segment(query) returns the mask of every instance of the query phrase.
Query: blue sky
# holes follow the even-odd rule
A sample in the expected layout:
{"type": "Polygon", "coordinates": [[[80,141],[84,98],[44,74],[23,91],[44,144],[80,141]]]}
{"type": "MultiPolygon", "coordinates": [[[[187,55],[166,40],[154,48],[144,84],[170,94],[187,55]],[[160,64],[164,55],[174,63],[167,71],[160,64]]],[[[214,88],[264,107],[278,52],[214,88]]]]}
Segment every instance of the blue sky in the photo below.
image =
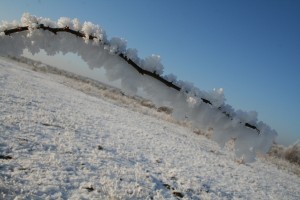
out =
{"type": "Polygon", "coordinates": [[[1,0],[0,14],[0,20],[19,20],[23,12],[29,12],[34,15],[50,18],[56,20],[62,16],[73,18],[78,18],[81,22],[88,21],[98,24],[105,29],[109,37],[116,36],[124,38],[128,41],[128,47],[136,48],[141,58],[154,54],[160,54],[166,73],[174,73],[179,79],[192,82],[199,88],[206,91],[220,87],[224,88],[228,104],[232,105],[235,109],[256,110],[259,114],[259,119],[267,123],[279,133],[279,142],[285,144],[292,143],[300,138],[300,130],[299,126],[300,112],[300,61],[300,1],[294,0],[235,0],[217,0],[164,0],[131,0],[127,1],[117,0],[74,1],[60,0],[34,0],[30,1],[20,0],[13,0],[7,1],[1,0]]]}

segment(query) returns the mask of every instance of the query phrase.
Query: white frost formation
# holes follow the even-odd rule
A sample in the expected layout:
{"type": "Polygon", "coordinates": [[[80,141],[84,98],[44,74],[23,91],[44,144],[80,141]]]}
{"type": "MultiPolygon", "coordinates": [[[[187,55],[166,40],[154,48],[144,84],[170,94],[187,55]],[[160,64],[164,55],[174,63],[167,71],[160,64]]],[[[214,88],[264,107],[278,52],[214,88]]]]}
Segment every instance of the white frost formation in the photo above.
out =
{"type": "Polygon", "coordinates": [[[184,119],[188,118],[196,127],[203,129],[213,128],[213,139],[223,147],[227,141],[233,138],[237,141],[235,143],[236,155],[239,157],[244,157],[245,161],[251,162],[255,160],[255,156],[257,152],[264,153],[268,151],[277,133],[266,124],[258,120],[256,112],[235,111],[230,105],[226,104],[223,89],[215,89],[210,92],[201,91],[190,83],[178,80],[175,75],[163,75],[163,67],[159,55],[153,55],[143,59],[138,57],[138,53],[136,49],[126,48],[127,43],[124,39],[118,38],[113,38],[108,41],[105,31],[100,27],[90,22],[85,22],[81,24],[78,19],[70,19],[62,16],[56,23],[46,18],[36,17],[24,12],[20,22],[14,21],[12,23],[2,22],[0,29],[0,55],[11,55],[18,56],[22,55],[24,49],[28,49],[33,55],[43,49],[49,55],[54,55],[60,52],[64,54],[71,52],[77,54],[88,64],[91,69],[96,68],[104,68],[107,76],[110,81],[121,80],[121,88],[124,92],[134,95],[139,91],[143,91],[144,97],[150,99],[159,106],[165,105],[173,108],[173,116],[179,119],[184,119]],[[117,55],[123,54],[134,61],[137,64],[144,69],[157,74],[181,88],[180,92],[173,89],[169,88],[162,83],[148,76],[143,76],[117,55]],[[64,32],[58,32],[57,34],[37,28],[40,24],[54,28],[61,28],[66,27],[84,34],[84,38],[78,37],[72,34],[64,32]],[[16,33],[7,36],[4,31],[9,29],[28,26],[29,30],[16,33]],[[248,127],[244,124],[250,124],[256,127],[261,133],[248,127]],[[204,103],[203,99],[209,100],[211,104],[204,103]],[[90,36],[94,38],[91,43],[90,36]]]}

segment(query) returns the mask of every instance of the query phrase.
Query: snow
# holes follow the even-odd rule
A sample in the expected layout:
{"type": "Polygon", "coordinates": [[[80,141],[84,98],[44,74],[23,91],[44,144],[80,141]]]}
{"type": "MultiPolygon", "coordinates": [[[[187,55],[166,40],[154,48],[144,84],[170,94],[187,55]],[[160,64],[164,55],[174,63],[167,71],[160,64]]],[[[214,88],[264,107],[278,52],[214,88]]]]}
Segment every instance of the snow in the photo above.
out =
{"type": "Polygon", "coordinates": [[[250,164],[240,164],[236,162],[234,152],[227,148],[222,149],[215,142],[193,133],[189,128],[175,124],[147,114],[146,108],[138,110],[98,95],[88,95],[77,89],[84,86],[78,81],[61,76],[33,71],[29,67],[1,58],[0,65],[0,156],[11,156],[13,159],[0,159],[0,199],[296,199],[300,199],[300,177],[279,169],[275,166],[260,160],[250,164]]]}
{"type": "Polygon", "coordinates": [[[109,51],[114,54],[119,52],[120,53],[125,53],[127,44],[127,41],[123,39],[117,37],[113,37],[110,41],[110,46],[109,51]]]}
{"type": "Polygon", "coordinates": [[[142,62],[142,67],[146,70],[151,71],[149,72],[154,72],[159,75],[163,74],[163,65],[161,63],[161,59],[159,55],[152,54],[151,56],[145,58],[142,62]]]}
{"type": "Polygon", "coordinates": [[[33,28],[37,26],[36,25],[38,24],[38,19],[34,16],[33,16],[28,13],[24,13],[21,18],[21,22],[22,26],[28,26],[33,28]]]}
{"type": "Polygon", "coordinates": [[[64,17],[60,17],[62,18],[59,18],[57,23],[58,27],[62,28],[67,27],[72,27],[73,29],[72,24],[72,22],[70,18],[64,17]]]}
{"type": "Polygon", "coordinates": [[[139,64],[138,52],[137,49],[129,48],[128,48],[126,52],[126,54],[127,58],[131,59],[133,61],[138,64],[139,64]]]}
{"type": "Polygon", "coordinates": [[[149,99],[159,106],[167,106],[173,108],[173,117],[179,120],[188,119],[197,128],[205,130],[213,128],[213,139],[219,143],[221,147],[234,138],[236,139],[236,155],[243,157],[246,162],[254,162],[257,153],[266,153],[277,135],[277,132],[263,122],[259,120],[256,111],[245,111],[235,110],[232,106],[225,103],[224,89],[217,89],[207,92],[196,88],[192,82],[177,80],[175,75],[163,75],[164,68],[161,62],[161,56],[154,54],[143,59],[138,57],[138,51],[127,47],[127,40],[115,37],[107,39],[105,30],[91,22],[85,22],[81,24],[78,19],[71,19],[66,17],[62,17],[56,22],[43,18],[24,13],[20,22],[15,22],[9,23],[5,22],[0,25],[0,55],[9,55],[20,56],[26,48],[33,55],[43,50],[50,56],[60,53],[72,53],[76,54],[86,62],[91,69],[98,68],[103,68],[105,72],[107,79],[113,82],[118,80],[121,84],[121,88],[124,93],[132,95],[138,95],[143,94],[143,97],[149,99]],[[129,56],[127,58],[132,59],[144,69],[161,76],[181,87],[181,91],[179,92],[146,75],[141,75],[131,66],[124,60],[119,57],[120,54],[129,56]],[[36,28],[42,23],[46,23],[43,25],[49,25],[53,28],[57,27],[66,28],[77,30],[86,37],[78,37],[72,34],[64,32],[59,32],[55,34],[51,32],[42,30],[36,28]],[[28,31],[20,32],[5,36],[4,31],[10,28],[15,28],[21,25],[30,27],[28,31]],[[252,128],[246,124],[254,125],[259,131],[252,128]]]}

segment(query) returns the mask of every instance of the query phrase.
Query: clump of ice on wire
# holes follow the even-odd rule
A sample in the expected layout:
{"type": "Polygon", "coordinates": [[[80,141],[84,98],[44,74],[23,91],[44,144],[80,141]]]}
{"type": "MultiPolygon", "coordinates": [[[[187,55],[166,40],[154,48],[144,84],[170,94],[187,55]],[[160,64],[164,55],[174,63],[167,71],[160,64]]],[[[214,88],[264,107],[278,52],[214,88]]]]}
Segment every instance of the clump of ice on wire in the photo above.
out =
{"type": "Polygon", "coordinates": [[[46,18],[36,17],[24,12],[20,22],[15,21],[11,23],[3,22],[0,27],[0,55],[9,55],[20,56],[25,49],[34,54],[43,49],[48,55],[54,55],[60,52],[64,54],[69,53],[73,53],[79,56],[88,64],[91,69],[96,68],[104,68],[108,80],[113,81],[120,80],[122,89],[129,94],[134,95],[141,90],[144,97],[150,99],[159,106],[166,105],[173,108],[173,116],[178,119],[187,119],[192,122],[194,126],[203,129],[213,128],[213,133],[212,138],[222,146],[231,139],[235,138],[235,149],[237,157],[243,157],[245,161],[250,162],[255,160],[255,156],[257,152],[266,153],[270,147],[277,133],[266,124],[257,120],[257,112],[248,112],[239,110],[235,110],[229,105],[225,103],[224,91],[222,88],[213,90],[209,92],[203,91],[197,88],[191,83],[178,80],[176,76],[172,74],[168,75],[163,74],[163,66],[159,55],[152,55],[143,59],[139,58],[137,49],[127,48],[127,41],[121,38],[114,37],[108,40],[105,31],[101,27],[90,22],[80,23],[79,19],[71,19],[66,17],[62,17],[56,22],[46,18]],[[148,76],[144,76],[140,74],[124,60],[119,57],[118,54],[123,54],[144,69],[159,75],[168,81],[180,87],[181,91],[179,92],[148,76]],[[36,28],[41,24],[54,28],[62,28],[66,27],[82,33],[86,36],[83,38],[64,32],[59,32],[56,34],[36,28]],[[5,35],[3,31],[21,26],[29,26],[29,31],[20,32],[9,35],[5,35]],[[255,130],[245,126],[245,122],[255,126],[260,130],[260,134],[255,130]],[[203,99],[208,100],[211,104],[205,103],[203,99]],[[94,38],[91,42],[90,35],[94,38]]]}

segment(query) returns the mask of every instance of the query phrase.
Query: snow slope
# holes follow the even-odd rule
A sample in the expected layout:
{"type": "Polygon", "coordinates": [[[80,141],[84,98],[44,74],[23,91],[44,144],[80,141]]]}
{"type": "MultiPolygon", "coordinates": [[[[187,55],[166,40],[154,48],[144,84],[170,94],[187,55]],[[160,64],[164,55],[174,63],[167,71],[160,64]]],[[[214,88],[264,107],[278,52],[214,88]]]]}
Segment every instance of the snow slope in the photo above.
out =
{"type": "Polygon", "coordinates": [[[201,136],[194,134],[190,129],[138,112],[133,109],[114,103],[105,98],[88,95],[65,84],[70,79],[60,76],[31,71],[17,63],[0,58],[0,195],[0,199],[296,199],[300,199],[300,177],[278,169],[273,165],[265,163],[259,160],[250,164],[240,164],[234,160],[234,153],[226,149],[220,149],[216,143],[201,136]]]}

